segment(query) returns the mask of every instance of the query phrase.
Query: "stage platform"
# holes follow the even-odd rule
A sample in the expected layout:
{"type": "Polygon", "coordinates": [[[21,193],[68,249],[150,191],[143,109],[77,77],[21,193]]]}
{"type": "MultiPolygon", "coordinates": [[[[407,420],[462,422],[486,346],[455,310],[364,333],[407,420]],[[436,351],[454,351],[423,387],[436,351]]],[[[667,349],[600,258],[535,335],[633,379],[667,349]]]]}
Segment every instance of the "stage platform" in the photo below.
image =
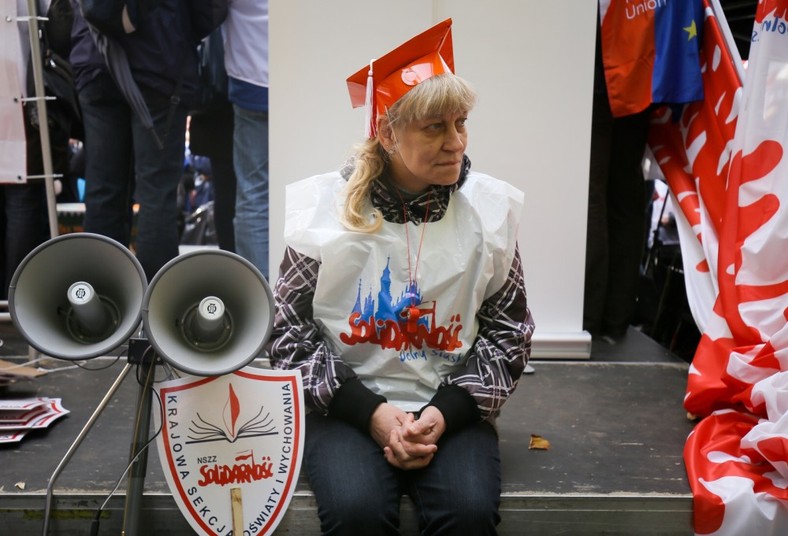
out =
{"type": "MultiPolygon", "coordinates": [[[[501,535],[691,535],[692,502],[682,458],[682,447],[692,427],[682,407],[688,365],[633,328],[624,341],[614,346],[594,342],[590,361],[535,361],[535,373],[525,376],[499,419],[503,475],[501,535]],[[550,450],[530,450],[529,443],[532,433],[550,441],[550,450]]],[[[70,414],[42,432],[34,432],[17,445],[0,447],[0,533],[20,535],[42,534],[47,481],[125,364],[98,357],[85,365],[99,370],[71,368],[0,388],[0,397],[46,396],[60,397],[70,414]]],[[[126,467],[138,387],[132,372],[125,380],[55,483],[49,535],[86,535],[98,507],[105,501],[126,467]]],[[[176,536],[193,534],[168,491],[156,452],[150,452],[145,483],[140,534],[176,536]]],[[[276,534],[319,534],[316,506],[303,479],[276,534]]],[[[125,480],[103,510],[99,534],[121,534],[125,480]]],[[[0,359],[24,361],[27,348],[8,323],[0,323],[0,359]]],[[[416,534],[414,512],[407,500],[403,500],[403,534],[416,534]]],[[[52,368],[68,366],[69,362],[50,360],[43,365],[52,368]]]]}

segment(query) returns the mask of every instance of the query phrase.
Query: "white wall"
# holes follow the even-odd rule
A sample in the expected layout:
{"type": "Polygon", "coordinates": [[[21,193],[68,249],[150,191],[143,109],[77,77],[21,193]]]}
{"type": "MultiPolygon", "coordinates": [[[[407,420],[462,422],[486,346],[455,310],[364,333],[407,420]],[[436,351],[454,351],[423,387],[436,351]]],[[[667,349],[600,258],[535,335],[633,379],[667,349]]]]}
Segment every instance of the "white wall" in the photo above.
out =
{"type": "Polygon", "coordinates": [[[591,339],[582,329],[582,317],[590,130],[597,3],[586,0],[400,0],[394,3],[369,0],[270,0],[270,79],[271,273],[276,275],[284,247],[282,239],[285,184],[337,168],[350,154],[351,146],[363,138],[363,109],[352,110],[344,79],[364,65],[441,20],[452,17],[456,72],[474,84],[481,98],[469,121],[470,139],[468,152],[474,168],[510,182],[527,193],[520,238],[529,300],[537,325],[534,341],[534,357],[589,357],[591,339]]]}

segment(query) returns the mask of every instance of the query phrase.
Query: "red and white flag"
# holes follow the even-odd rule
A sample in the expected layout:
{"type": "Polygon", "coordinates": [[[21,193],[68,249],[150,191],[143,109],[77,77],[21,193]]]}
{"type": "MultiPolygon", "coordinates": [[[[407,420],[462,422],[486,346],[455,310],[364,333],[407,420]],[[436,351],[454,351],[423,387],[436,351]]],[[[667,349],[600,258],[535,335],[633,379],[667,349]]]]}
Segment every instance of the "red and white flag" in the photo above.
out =
{"type": "Polygon", "coordinates": [[[676,124],[665,110],[657,118],[649,141],[687,221],[682,241],[689,300],[702,336],[690,370],[685,401],[686,410],[702,418],[685,445],[684,458],[693,495],[695,534],[726,536],[746,534],[773,535],[788,534],[788,328],[786,322],[788,311],[788,209],[788,166],[784,146],[788,140],[788,0],[760,0],[757,11],[747,71],[742,85],[733,76],[738,58],[724,31],[713,31],[713,10],[708,3],[704,40],[704,104],[686,106],[676,124]]]}
{"type": "Polygon", "coordinates": [[[682,253],[689,303],[695,320],[701,330],[705,329],[717,294],[716,284],[718,236],[724,202],[726,180],[730,157],[730,145],[733,139],[740,107],[741,79],[739,53],[726,42],[725,32],[708,1],[704,0],[705,14],[701,54],[704,99],[678,108],[662,107],[654,113],[649,134],[649,145],[669,185],[677,207],[682,253]]]}

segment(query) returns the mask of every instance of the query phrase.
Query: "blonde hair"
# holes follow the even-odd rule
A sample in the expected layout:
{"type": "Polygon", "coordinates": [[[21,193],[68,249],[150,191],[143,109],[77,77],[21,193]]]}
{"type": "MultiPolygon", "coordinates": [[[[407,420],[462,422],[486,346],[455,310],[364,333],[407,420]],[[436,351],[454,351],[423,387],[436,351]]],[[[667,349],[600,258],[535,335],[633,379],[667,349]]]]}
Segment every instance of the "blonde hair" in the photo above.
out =
{"type": "MultiPolygon", "coordinates": [[[[476,103],[476,92],[464,79],[449,73],[434,76],[420,83],[399,99],[388,111],[384,119],[391,128],[457,111],[468,113],[476,103]]],[[[369,194],[373,182],[383,173],[389,158],[378,137],[374,137],[360,144],[356,148],[354,159],[355,166],[348,180],[346,201],[341,218],[343,224],[351,230],[372,233],[378,230],[382,224],[383,220],[380,210],[371,206],[369,194]]]]}

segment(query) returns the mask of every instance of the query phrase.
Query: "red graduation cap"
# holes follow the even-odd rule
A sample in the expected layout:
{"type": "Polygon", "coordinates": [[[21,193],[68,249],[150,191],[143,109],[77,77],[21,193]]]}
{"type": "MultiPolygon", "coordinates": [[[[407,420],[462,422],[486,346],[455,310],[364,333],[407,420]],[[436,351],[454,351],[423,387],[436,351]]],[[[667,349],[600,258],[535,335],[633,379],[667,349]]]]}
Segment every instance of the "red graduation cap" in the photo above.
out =
{"type": "Polygon", "coordinates": [[[367,106],[366,133],[368,138],[375,137],[377,117],[417,84],[435,75],[454,71],[453,47],[451,29],[452,19],[447,19],[404,43],[381,58],[371,60],[369,66],[365,66],[347,79],[348,87],[353,107],[367,106]]]}

